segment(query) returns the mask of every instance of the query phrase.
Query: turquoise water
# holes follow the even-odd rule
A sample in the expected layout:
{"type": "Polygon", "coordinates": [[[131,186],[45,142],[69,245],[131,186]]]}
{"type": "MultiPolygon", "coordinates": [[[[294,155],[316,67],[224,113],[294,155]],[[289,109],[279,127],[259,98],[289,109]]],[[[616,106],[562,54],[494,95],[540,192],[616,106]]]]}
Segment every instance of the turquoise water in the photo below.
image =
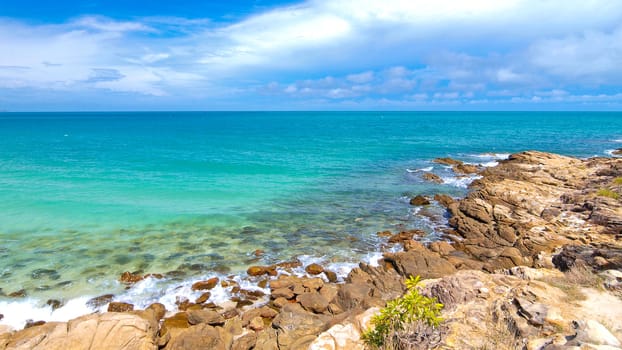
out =
{"type": "MultiPolygon", "coordinates": [[[[435,223],[408,206],[408,196],[443,192],[458,196],[467,191],[448,169],[431,163],[432,158],[447,156],[478,163],[494,161],[482,153],[510,153],[531,148],[582,157],[606,155],[605,151],[622,147],[622,113],[535,113],[412,112],[406,113],[375,112],[185,113],[0,113],[0,287],[5,294],[21,289],[37,301],[52,297],[68,300],[74,297],[124,291],[116,280],[123,271],[165,273],[174,270],[177,277],[160,282],[162,287],[206,275],[238,273],[252,264],[268,264],[301,256],[327,263],[351,263],[381,249],[375,231],[417,226],[429,233],[428,239],[436,239],[435,223]],[[430,167],[450,183],[441,185],[424,182],[414,170],[430,167]],[[252,252],[262,248],[267,254],[258,258],[252,252]]],[[[440,209],[432,207],[431,215],[442,216],[440,209]]]]}

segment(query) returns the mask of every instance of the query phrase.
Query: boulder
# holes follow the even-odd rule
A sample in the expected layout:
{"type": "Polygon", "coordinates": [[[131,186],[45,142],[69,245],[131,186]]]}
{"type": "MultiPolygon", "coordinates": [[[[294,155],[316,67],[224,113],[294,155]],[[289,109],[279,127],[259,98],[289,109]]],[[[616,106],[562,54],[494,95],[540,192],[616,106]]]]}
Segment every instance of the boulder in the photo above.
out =
{"type": "Polygon", "coordinates": [[[458,165],[463,164],[463,162],[459,160],[456,160],[448,157],[444,157],[442,158],[437,158],[433,160],[434,163],[446,165],[458,165]]]}
{"type": "Polygon", "coordinates": [[[405,252],[391,253],[384,253],[384,260],[392,264],[397,272],[405,276],[416,276],[418,275],[425,279],[428,278],[437,278],[454,273],[456,270],[454,266],[445,259],[440,257],[438,254],[431,252],[426,249],[416,249],[405,252]]]}
{"type": "Polygon", "coordinates": [[[212,289],[217,285],[219,281],[219,277],[214,277],[207,280],[195,282],[192,286],[191,288],[193,291],[202,290],[208,290],[212,289]]]}
{"type": "Polygon", "coordinates": [[[443,179],[439,176],[433,173],[427,172],[422,174],[422,178],[427,181],[433,182],[434,183],[441,184],[443,183],[443,179]]]}
{"type": "Polygon", "coordinates": [[[323,296],[320,293],[314,292],[310,293],[305,293],[297,296],[296,299],[302,306],[305,310],[314,312],[315,313],[322,313],[326,311],[328,307],[329,301],[323,296]]]}
{"type": "Polygon", "coordinates": [[[85,349],[100,350],[109,349],[132,350],[157,350],[156,334],[158,325],[138,315],[123,313],[103,313],[83,316],[65,323],[51,322],[35,327],[29,328],[12,334],[6,345],[6,349],[17,350],[52,350],[85,349]]]}
{"type": "Polygon", "coordinates": [[[324,273],[324,269],[321,265],[314,263],[309,265],[305,268],[305,270],[306,272],[312,275],[317,275],[322,273],[323,271],[324,273]]]}
{"type": "Polygon", "coordinates": [[[168,350],[188,350],[201,349],[226,350],[225,342],[221,339],[219,331],[208,324],[202,323],[185,329],[175,336],[173,336],[163,349],[168,350]]]}
{"type": "Polygon", "coordinates": [[[196,304],[202,304],[206,302],[211,296],[211,293],[209,292],[205,292],[201,294],[195,301],[196,304]]]}
{"type": "Polygon", "coordinates": [[[119,280],[123,283],[128,284],[132,284],[140,281],[144,279],[144,276],[140,274],[135,274],[128,271],[122,273],[119,280]]]}
{"type": "Polygon", "coordinates": [[[276,329],[278,345],[280,349],[306,349],[316,336],[328,328],[328,318],[321,315],[316,315],[295,307],[294,304],[287,304],[283,309],[279,315],[273,320],[273,327],[276,329]]]}
{"type": "Polygon", "coordinates": [[[276,275],[276,267],[274,266],[252,266],[247,269],[247,273],[249,276],[253,276],[270,275],[276,275]]]}
{"type": "Polygon", "coordinates": [[[409,204],[415,206],[420,206],[429,205],[430,203],[429,199],[424,196],[420,195],[418,195],[410,199],[409,204]]]}
{"type": "Polygon", "coordinates": [[[452,166],[452,169],[455,173],[460,174],[474,174],[479,172],[479,168],[477,166],[469,164],[459,164],[452,166]]]}
{"type": "Polygon", "coordinates": [[[203,309],[196,310],[187,310],[188,324],[194,325],[204,323],[214,326],[217,325],[223,325],[225,322],[225,318],[218,313],[214,311],[203,309]]]}
{"type": "Polygon", "coordinates": [[[110,312],[128,312],[133,310],[134,309],[134,305],[129,303],[121,302],[113,302],[109,303],[107,311],[110,312]]]}
{"type": "Polygon", "coordinates": [[[434,200],[438,202],[441,205],[446,208],[448,208],[451,204],[455,203],[455,201],[451,196],[444,194],[435,194],[434,196],[434,200]]]}

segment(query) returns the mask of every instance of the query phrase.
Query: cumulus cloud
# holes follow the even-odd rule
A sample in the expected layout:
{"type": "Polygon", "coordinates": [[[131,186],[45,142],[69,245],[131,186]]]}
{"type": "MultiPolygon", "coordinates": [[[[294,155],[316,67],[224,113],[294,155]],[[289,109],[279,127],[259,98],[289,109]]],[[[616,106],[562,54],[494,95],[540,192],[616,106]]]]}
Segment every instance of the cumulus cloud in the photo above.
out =
{"type": "Polygon", "coordinates": [[[34,89],[72,91],[91,89],[159,97],[190,95],[209,106],[210,99],[226,98],[248,104],[276,94],[293,98],[301,104],[317,99],[355,108],[372,104],[403,106],[451,103],[493,104],[499,101],[510,103],[541,103],[553,101],[575,103],[615,103],[620,97],[600,90],[602,86],[619,89],[622,72],[622,2],[603,0],[582,1],[492,0],[440,0],[432,2],[425,0],[310,0],[296,5],[279,7],[228,23],[214,23],[208,18],[191,19],[164,17],[138,18],[124,21],[98,16],[85,16],[54,24],[31,24],[8,19],[0,19],[0,89],[34,89]],[[557,91],[557,95],[546,95],[545,91],[557,91]]]}

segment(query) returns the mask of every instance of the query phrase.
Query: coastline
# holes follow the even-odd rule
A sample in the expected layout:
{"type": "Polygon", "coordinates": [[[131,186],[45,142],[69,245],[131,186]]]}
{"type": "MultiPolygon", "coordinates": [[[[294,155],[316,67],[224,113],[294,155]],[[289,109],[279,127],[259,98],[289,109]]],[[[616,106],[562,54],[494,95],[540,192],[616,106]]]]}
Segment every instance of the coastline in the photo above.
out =
{"type": "MultiPolygon", "coordinates": [[[[433,242],[426,246],[412,239],[416,231],[386,233],[387,239],[403,245],[403,251],[386,252],[379,264],[361,263],[349,273],[344,283],[334,284],[330,272],[318,277],[288,277],[283,274],[294,266],[308,268],[310,264],[289,264],[280,267],[279,277],[273,276],[276,268],[261,266],[250,272],[257,275],[253,282],[266,284],[262,290],[269,291],[265,295],[253,294],[253,288],[243,286],[237,290],[239,300],[224,307],[187,301],[181,311],[165,318],[160,305],[131,313],[104,313],[84,316],[69,323],[107,320],[123,327],[137,322],[144,326],[141,332],[122,334],[140,342],[141,348],[182,348],[188,344],[209,340],[214,348],[234,348],[243,341],[257,348],[301,348],[327,340],[323,332],[338,326],[345,327],[364,311],[384,306],[386,301],[399,296],[404,292],[403,276],[420,275],[426,279],[441,279],[426,282],[428,292],[442,300],[452,300],[453,295],[434,295],[434,286],[455,277],[460,281],[477,279],[488,292],[499,286],[496,272],[503,272],[512,281],[503,283],[517,286],[529,279],[515,276],[533,274],[532,269],[553,276],[557,270],[569,270],[580,261],[591,269],[619,271],[622,266],[622,256],[618,254],[620,247],[622,208],[619,202],[594,194],[622,174],[622,161],[618,158],[593,158],[584,160],[538,152],[524,152],[511,155],[494,167],[480,169],[468,195],[460,200],[439,196],[436,200],[447,206],[451,231],[444,237],[454,242],[433,242]],[[253,298],[267,301],[266,305],[246,310],[238,308],[253,298]],[[594,255],[593,249],[600,249],[601,255],[594,255]]],[[[30,348],[51,348],[49,337],[36,344],[18,342],[33,339],[42,334],[49,334],[65,323],[49,322],[20,331],[0,335],[0,349],[10,349],[29,344],[30,348]]],[[[514,333],[515,345],[527,339],[541,339],[541,333],[530,321],[524,330],[514,333]]],[[[435,346],[455,342],[458,329],[446,324],[447,331],[435,346]]],[[[233,290],[240,281],[206,281],[205,291],[209,293],[211,283],[226,284],[233,290]]],[[[571,321],[562,317],[558,334],[566,334],[571,321]]],[[[137,283],[143,276],[128,274],[125,279],[128,284],[137,283]]],[[[460,309],[460,302],[445,302],[454,311],[460,309]]],[[[55,338],[60,344],[72,334],[64,333],[55,338]]],[[[619,340],[622,330],[610,330],[619,340]]],[[[520,301],[515,308],[525,310],[520,301]]],[[[478,296],[463,296],[462,300],[478,296]]]]}

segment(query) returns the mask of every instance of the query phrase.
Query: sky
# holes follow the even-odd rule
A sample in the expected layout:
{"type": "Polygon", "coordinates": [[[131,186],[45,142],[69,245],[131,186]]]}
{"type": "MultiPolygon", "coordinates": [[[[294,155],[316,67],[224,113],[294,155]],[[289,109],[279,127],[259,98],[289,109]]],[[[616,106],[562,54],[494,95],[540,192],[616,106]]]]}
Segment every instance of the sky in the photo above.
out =
{"type": "Polygon", "coordinates": [[[622,110],[622,0],[320,0],[298,1],[258,0],[236,1],[181,0],[173,1],[141,0],[0,0],[0,111],[211,110],[622,110]]]}

